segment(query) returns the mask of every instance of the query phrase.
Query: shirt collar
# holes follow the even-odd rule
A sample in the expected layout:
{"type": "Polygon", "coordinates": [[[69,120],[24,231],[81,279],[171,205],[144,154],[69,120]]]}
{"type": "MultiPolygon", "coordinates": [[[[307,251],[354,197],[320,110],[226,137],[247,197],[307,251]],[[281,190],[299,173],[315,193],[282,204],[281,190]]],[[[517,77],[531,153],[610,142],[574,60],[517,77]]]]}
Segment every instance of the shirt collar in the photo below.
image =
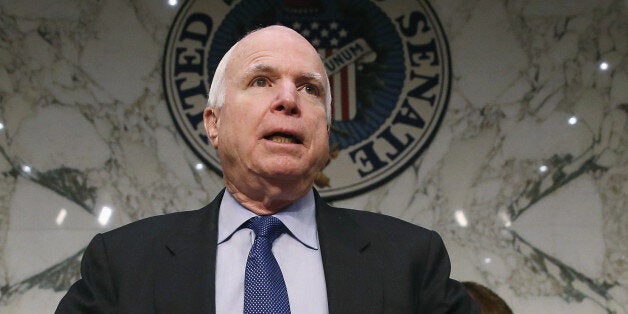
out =
{"type": "MultiPolygon", "coordinates": [[[[318,250],[319,248],[315,212],[315,203],[314,194],[311,189],[307,194],[295,202],[274,215],[276,218],[280,219],[290,232],[299,242],[312,249],[318,250]]],[[[221,202],[218,221],[218,244],[228,240],[239,228],[245,222],[256,215],[244,207],[226,190],[221,202]]]]}

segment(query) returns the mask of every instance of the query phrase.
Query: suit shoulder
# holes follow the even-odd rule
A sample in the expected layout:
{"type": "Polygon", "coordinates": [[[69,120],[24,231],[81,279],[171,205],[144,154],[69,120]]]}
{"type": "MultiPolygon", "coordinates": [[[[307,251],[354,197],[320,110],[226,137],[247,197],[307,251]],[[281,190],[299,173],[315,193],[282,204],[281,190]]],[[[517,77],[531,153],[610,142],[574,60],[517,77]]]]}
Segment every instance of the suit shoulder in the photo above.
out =
{"type": "Polygon", "coordinates": [[[342,223],[346,225],[352,225],[345,228],[363,239],[368,239],[373,252],[377,252],[382,259],[386,261],[385,264],[396,265],[397,269],[407,269],[413,265],[420,265],[425,269],[431,269],[430,260],[443,258],[447,256],[443,240],[437,232],[422,227],[388,215],[358,210],[335,208],[330,209],[339,211],[336,217],[343,216],[342,223]]]}
{"type": "Polygon", "coordinates": [[[411,223],[398,218],[379,213],[352,209],[332,207],[332,210],[337,210],[343,212],[350,217],[362,228],[368,230],[374,230],[381,235],[409,237],[420,237],[429,238],[433,236],[435,232],[420,226],[411,223]]]}
{"type": "Polygon", "coordinates": [[[163,237],[188,224],[189,222],[196,221],[209,209],[205,206],[204,208],[195,210],[177,212],[159,215],[145,218],[128,224],[109,231],[102,234],[103,240],[116,243],[125,243],[137,241],[140,242],[145,242],[151,239],[163,237]]]}

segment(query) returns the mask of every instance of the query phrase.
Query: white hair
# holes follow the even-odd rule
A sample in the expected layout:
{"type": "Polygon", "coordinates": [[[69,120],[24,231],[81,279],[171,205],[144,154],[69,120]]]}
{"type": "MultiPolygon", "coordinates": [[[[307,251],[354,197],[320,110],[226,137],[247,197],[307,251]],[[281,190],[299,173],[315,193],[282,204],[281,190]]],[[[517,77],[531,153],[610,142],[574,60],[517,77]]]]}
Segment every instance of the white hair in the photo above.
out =
{"type": "MultiPolygon", "coordinates": [[[[225,77],[227,66],[231,61],[233,53],[242,39],[241,39],[227,51],[219,63],[215,70],[208,95],[207,107],[212,108],[221,108],[225,102],[226,96],[226,84],[225,77]]],[[[324,78],[323,78],[325,86],[325,105],[326,117],[328,126],[331,126],[331,104],[332,100],[330,84],[325,68],[324,78]]]]}

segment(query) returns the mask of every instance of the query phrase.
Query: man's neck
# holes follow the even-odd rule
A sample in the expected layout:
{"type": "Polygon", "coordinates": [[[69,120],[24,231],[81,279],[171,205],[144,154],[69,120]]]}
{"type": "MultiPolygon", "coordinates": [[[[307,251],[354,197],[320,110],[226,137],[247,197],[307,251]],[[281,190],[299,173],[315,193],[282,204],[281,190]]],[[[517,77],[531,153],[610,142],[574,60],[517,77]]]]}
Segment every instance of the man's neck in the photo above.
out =
{"type": "Polygon", "coordinates": [[[257,215],[270,215],[275,214],[304,196],[311,188],[311,186],[302,188],[298,190],[294,189],[284,189],[274,186],[260,188],[236,186],[226,180],[225,186],[234,198],[243,206],[257,215]]]}

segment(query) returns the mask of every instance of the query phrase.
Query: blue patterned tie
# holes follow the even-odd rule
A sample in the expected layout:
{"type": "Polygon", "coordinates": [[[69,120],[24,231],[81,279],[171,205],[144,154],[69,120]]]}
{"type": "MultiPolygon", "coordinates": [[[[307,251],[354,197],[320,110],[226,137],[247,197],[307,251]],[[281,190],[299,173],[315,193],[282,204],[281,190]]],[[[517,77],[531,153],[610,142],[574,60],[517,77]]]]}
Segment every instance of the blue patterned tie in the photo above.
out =
{"type": "Polygon", "coordinates": [[[256,237],[248,256],[245,273],[244,310],[244,314],[254,313],[258,314],[281,313],[290,313],[289,301],[286,287],[281,270],[272,252],[272,242],[287,230],[280,220],[272,216],[259,216],[251,219],[244,224],[244,227],[252,229],[255,233],[256,237]]]}

